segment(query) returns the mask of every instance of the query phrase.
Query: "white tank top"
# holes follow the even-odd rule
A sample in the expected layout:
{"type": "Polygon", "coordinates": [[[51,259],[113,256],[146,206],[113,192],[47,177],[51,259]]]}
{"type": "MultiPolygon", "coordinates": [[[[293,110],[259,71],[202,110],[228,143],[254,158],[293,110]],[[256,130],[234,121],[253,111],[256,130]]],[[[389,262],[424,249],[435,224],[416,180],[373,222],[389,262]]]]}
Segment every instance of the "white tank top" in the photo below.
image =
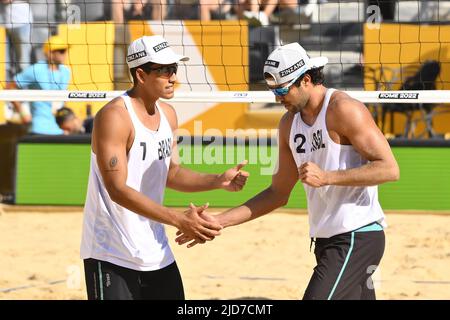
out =
{"type": "MultiPolygon", "coordinates": [[[[157,270],[165,267],[173,262],[174,258],[166,237],[164,225],[129,210],[112,201],[106,189],[96,161],[96,156],[91,150],[91,160],[87,196],[85,204],[81,249],[81,259],[92,258],[109,262],[127,268],[143,271],[157,270]]],[[[148,197],[155,202],[162,204],[170,161],[173,134],[170,125],[161,108],[156,105],[160,114],[160,124],[157,131],[153,131],[145,127],[138,118],[132,106],[130,98],[126,93],[123,97],[134,128],[135,137],[127,158],[128,164],[128,174],[126,184],[132,188],[148,197]]]]}
{"type": "MultiPolygon", "coordinates": [[[[327,186],[316,188],[303,184],[306,192],[311,237],[328,238],[335,235],[352,231],[376,221],[386,228],[384,214],[378,200],[378,186],[363,187],[343,186],[327,186]]],[[[369,162],[350,145],[343,145],[335,143],[329,136],[326,124],[326,117],[329,101],[334,89],[328,89],[321,109],[313,125],[309,126],[303,121],[300,113],[295,114],[290,131],[289,144],[297,167],[308,161],[317,164],[321,169],[326,171],[343,170],[359,167],[369,162]]]]}

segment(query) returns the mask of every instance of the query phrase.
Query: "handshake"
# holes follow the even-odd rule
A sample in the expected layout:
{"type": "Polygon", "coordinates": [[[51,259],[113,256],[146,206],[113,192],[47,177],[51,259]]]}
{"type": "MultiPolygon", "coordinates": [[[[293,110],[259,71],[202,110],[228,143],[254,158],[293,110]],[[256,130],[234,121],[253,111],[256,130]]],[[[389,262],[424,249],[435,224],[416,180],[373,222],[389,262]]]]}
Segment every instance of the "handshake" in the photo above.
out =
{"type": "MultiPolygon", "coordinates": [[[[198,207],[191,203],[188,209],[182,214],[178,215],[178,220],[175,226],[178,228],[176,242],[180,245],[190,242],[187,247],[189,248],[199,243],[201,244],[213,240],[216,236],[220,235],[220,230],[224,228],[219,221],[220,216],[214,216],[205,212],[208,206],[208,203],[202,206],[198,207]]],[[[232,192],[239,191],[244,187],[249,176],[248,172],[241,170],[247,163],[247,159],[234,167],[229,169],[222,174],[217,176],[216,183],[217,188],[232,192]]]]}
{"type": "Polygon", "coordinates": [[[191,203],[188,210],[184,211],[180,218],[178,226],[177,237],[175,241],[180,245],[190,242],[187,246],[189,248],[194,246],[199,243],[202,244],[213,239],[221,234],[219,230],[223,229],[217,217],[209,214],[205,211],[208,207],[208,203],[202,206],[198,207],[195,206],[191,203]]]}

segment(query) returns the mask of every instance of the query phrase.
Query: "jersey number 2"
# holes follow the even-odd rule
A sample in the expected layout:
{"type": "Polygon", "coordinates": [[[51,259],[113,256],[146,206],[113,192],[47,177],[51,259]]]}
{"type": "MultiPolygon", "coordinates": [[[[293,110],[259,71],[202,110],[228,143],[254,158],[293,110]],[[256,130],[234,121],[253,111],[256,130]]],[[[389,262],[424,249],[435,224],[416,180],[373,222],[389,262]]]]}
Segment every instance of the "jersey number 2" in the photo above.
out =
{"type": "Polygon", "coordinates": [[[300,144],[301,145],[297,146],[296,151],[298,153],[305,153],[305,149],[303,147],[305,143],[306,139],[306,137],[302,134],[296,134],[294,137],[294,142],[295,144],[300,137],[301,141],[300,144]]]}

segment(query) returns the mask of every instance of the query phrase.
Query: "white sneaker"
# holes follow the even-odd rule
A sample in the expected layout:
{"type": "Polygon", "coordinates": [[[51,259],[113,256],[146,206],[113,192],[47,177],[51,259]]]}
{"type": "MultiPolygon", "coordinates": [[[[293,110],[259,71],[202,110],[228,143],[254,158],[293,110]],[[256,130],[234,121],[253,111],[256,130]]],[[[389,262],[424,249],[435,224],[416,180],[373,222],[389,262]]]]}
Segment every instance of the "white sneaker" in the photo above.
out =
{"type": "Polygon", "coordinates": [[[258,19],[261,23],[262,26],[268,26],[269,24],[269,17],[264,13],[266,12],[260,11],[259,14],[259,19],[258,19]]]}
{"type": "Polygon", "coordinates": [[[269,25],[269,19],[267,15],[263,12],[261,11],[257,13],[256,12],[248,11],[244,11],[243,13],[244,17],[248,20],[249,25],[254,26],[265,26],[269,25]]]}
{"type": "Polygon", "coordinates": [[[245,18],[250,20],[251,19],[256,18],[256,13],[255,13],[251,11],[247,11],[247,10],[243,12],[243,14],[245,18]]]}
{"type": "Polygon", "coordinates": [[[312,4],[308,4],[304,6],[301,11],[306,17],[311,18],[315,9],[317,5],[312,4]]]}
{"type": "Polygon", "coordinates": [[[252,27],[258,27],[262,25],[260,21],[257,13],[249,11],[244,11],[243,14],[244,18],[248,21],[248,25],[252,27]]]}

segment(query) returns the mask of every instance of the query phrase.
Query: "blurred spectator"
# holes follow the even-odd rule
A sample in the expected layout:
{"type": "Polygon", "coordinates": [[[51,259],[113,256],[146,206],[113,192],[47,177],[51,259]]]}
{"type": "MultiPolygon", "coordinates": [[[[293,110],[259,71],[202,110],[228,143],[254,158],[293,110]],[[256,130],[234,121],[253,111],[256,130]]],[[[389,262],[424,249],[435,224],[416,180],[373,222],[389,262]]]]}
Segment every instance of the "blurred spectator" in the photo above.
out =
{"type": "MultiPolygon", "coordinates": [[[[201,9],[200,2],[202,0],[169,0],[169,8],[168,19],[181,20],[200,20],[201,9]]],[[[215,2],[220,1],[222,0],[215,0],[215,2]]],[[[203,21],[209,21],[208,19],[203,21]]],[[[214,0],[211,0],[212,3],[214,0]]],[[[210,18],[211,21],[211,15],[210,18]]]]}
{"type": "Polygon", "coordinates": [[[232,5],[232,0],[199,0],[198,5],[199,3],[199,8],[200,20],[205,21],[210,21],[214,17],[225,18],[227,14],[231,11],[232,5]]]}
{"type": "Polygon", "coordinates": [[[279,4],[283,6],[289,6],[294,8],[298,6],[297,0],[175,0],[177,4],[180,3],[181,10],[183,13],[180,17],[179,13],[175,18],[185,19],[187,14],[187,18],[191,18],[190,9],[199,6],[199,18],[203,21],[209,21],[215,19],[229,19],[233,12],[239,20],[240,19],[248,20],[250,26],[265,26],[269,25],[269,18],[279,4]]]}
{"type": "Polygon", "coordinates": [[[268,17],[270,21],[275,10],[277,10],[277,15],[279,22],[285,25],[300,24],[306,24],[311,23],[312,17],[314,10],[317,10],[317,6],[320,4],[327,3],[327,0],[267,0],[265,4],[263,14],[268,17]]]}
{"type": "Polygon", "coordinates": [[[126,0],[122,2],[113,2],[112,13],[113,21],[117,23],[123,23],[124,20],[157,20],[161,21],[165,19],[167,14],[167,0],[126,0]]]}
{"type": "Polygon", "coordinates": [[[13,75],[19,73],[27,67],[29,66],[31,59],[32,43],[31,45],[31,24],[33,21],[33,16],[31,11],[29,1],[0,0],[0,24],[4,26],[6,30],[8,41],[8,46],[6,52],[6,61],[11,63],[6,63],[7,79],[8,81],[12,79],[13,75]]]}
{"type": "MultiPolygon", "coordinates": [[[[153,10],[148,0],[132,0],[130,1],[126,1],[124,7],[124,16],[125,20],[146,20],[150,19],[153,10]]],[[[153,21],[153,16],[152,19],[153,21]]]]}
{"type": "MultiPolygon", "coordinates": [[[[26,103],[22,103],[21,106],[21,110],[20,114],[18,109],[17,111],[13,103],[8,101],[5,101],[4,111],[4,115],[6,123],[19,124],[26,124],[30,122],[31,116],[29,108],[29,105],[26,103]]],[[[8,85],[7,84],[7,88],[9,89],[12,87],[8,85]]]]}
{"type": "Polygon", "coordinates": [[[245,19],[249,21],[249,25],[254,26],[265,26],[269,25],[272,15],[277,8],[280,20],[284,23],[290,23],[285,20],[293,20],[299,23],[300,15],[311,14],[312,12],[311,8],[319,2],[323,2],[325,1],[293,0],[238,0],[235,6],[236,13],[239,19],[245,19]]]}
{"type": "Polygon", "coordinates": [[[124,5],[122,1],[113,1],[111,7],[111,17],[113,21],[116,25],[123,24],[124,22],[124,5]]]}
{"type": "Polygon", "coordinates": [[[90,116],[83,121],[75,115],[72,109],[67,107],[63,107],[57,111],[55,117],[58,125],[64,132],[64,134],[73,134],[92,133],[93,126],[93,122],[94,118],[90,116]]]}
{"type": "MultiPolygon", "coordinates": [[[[237,0],[237,3],[235,5],[235,10],[237,15],[239,19],[245,19],[249,21],[249,25],[254,26],[265,26],[269,25],[269,17],[275,9],[279,0],[237,0]]],[[[291,1],[293,0],[286,0],[291,1]]]]}
{"type": "MultiPolygon", "coordinates": [[[[59,36],[52,36],[47,41],[42,48],[48,60],[39,62],[30,66],[20,73],[15,76],[15,81],[10,88],[52,90],[67,90],[70,77],[70,70],[64,64],[69,46],[65,40],[59,36]]],[[[25,123],[31,122],[31,134],[61,134],[64,132],[57,125],[52,112],[52,103],[47,101],[37,101],[31,103],[31,116],[26,114],[23,109],[22,104],[18,102],[13,102],[16,109],[22,116],[25,123]]]]}

